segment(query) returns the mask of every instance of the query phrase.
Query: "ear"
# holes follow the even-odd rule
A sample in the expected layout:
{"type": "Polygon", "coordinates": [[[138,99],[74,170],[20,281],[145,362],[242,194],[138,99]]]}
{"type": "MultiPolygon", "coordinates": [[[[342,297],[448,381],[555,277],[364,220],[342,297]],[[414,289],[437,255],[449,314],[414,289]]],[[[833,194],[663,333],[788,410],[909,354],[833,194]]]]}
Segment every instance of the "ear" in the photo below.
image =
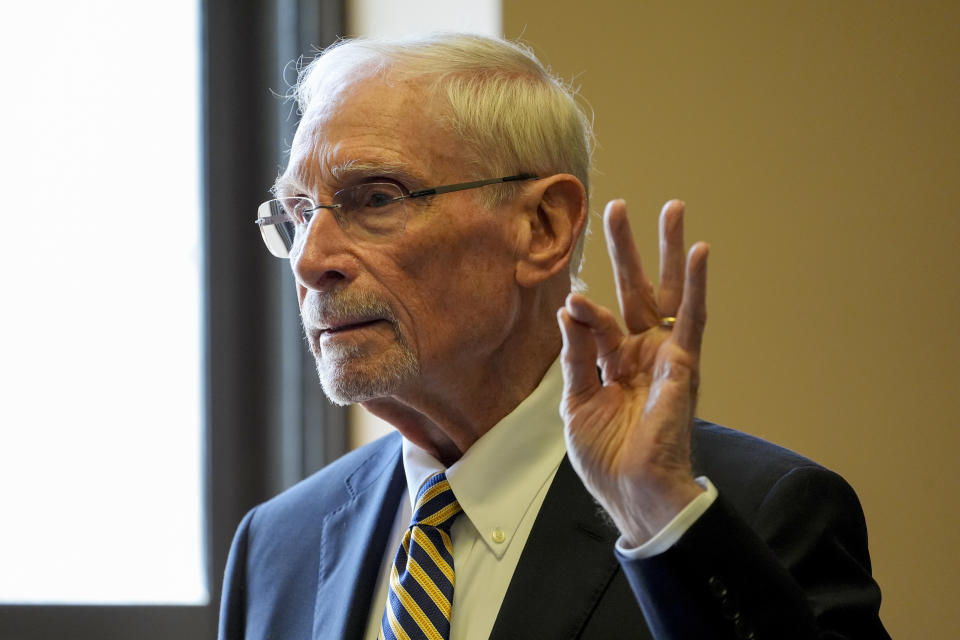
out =
{"type": "Polygon", "coordinates": [[[517,258],[516,276],[519,284],[525,287],[536,286],[567,269],[577,241],[585,226],[587,211],[587,199],[584,187],[578,178],[569,174],[555,174],[537,181],[523,199],[524,205],[523,215],[519,221],[521,226],[517,234],[516,254],[517,258]]]}

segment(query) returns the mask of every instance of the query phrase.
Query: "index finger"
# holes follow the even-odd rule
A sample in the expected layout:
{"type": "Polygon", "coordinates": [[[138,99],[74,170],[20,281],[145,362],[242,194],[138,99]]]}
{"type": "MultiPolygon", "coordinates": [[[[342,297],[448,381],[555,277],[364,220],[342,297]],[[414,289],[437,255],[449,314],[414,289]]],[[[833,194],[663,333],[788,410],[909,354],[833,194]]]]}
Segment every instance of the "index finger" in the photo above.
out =
{"type": "Polygon", "coordinates": [[[644,273],[639,255],[628,220],[625,200],[613,200],[607,204],[604,216],[604,227],[608,251],[613,268],[619,305],[627,328],[630,333],[640,333],[658,324],[659,316],[652,285],[644,273]]]}

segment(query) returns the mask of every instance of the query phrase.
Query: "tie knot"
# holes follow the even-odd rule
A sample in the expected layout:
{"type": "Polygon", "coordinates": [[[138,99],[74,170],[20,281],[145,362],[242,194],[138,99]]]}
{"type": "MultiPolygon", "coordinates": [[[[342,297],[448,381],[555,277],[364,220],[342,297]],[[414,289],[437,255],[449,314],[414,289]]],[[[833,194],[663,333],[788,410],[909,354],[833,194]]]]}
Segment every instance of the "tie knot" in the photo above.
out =
{"type": "Polygon", "coordinates": [[[412,526],[431,526],[449,530],[455,518],[462,510],[453,493],[444,473],[440,472],[432,476],[423,484],[418,493],[412,520],[412,526]]]}

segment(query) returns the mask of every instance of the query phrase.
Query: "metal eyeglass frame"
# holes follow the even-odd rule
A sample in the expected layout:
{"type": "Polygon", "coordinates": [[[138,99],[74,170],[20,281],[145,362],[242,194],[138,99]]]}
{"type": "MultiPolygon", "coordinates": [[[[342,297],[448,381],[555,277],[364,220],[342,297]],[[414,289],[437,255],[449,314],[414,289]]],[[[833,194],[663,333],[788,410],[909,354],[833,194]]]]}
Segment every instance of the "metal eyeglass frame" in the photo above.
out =
{"type": "MultiPolygon", "coordinates": [[[[477,188],[494,184],[538,179],[537,174],[523,173],[515,175],[497,178],[445,185],[424,189],[416,190],[404,195],[398,196],[384,203],[394,202],[407,199],[411,199],[477,188]]],[[[287,221],[287,217],[282,215],[258,218],[255,223],[261,226],[287,221]]],[[[336,209],[341,208],[343,204],[318,204],[305,212],[312,212],[318,209],[336,209]]]]}

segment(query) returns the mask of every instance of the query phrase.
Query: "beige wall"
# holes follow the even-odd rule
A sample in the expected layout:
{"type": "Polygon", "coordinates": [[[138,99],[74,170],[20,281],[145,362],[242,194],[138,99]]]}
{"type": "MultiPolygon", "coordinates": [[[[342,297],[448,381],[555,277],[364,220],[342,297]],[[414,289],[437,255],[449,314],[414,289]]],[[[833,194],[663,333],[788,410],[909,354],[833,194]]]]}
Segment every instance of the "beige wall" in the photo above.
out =
{"type": "MultiPolygon", "coordinates": [[[[856,486],[867,514],[875,573],[886,592],[881,614],[894,638],[960,638],[960,611],[955,584],[960,565],[957,507],[960,439],[953,404],[960,393],[960,258],[960,2],[630,2],[553,0],[505,0],[504,34],[524,37],[563,77],[575,77],[595,112],[599,145],[593,209],[614,196],[627,198],[642,251],[654,268],[656,213],[664,199],[678,196],[688,201],[688,236],[712,242],[710,306],[700,415],[790,446],[841,472],[856,486]]],[[[586,277],[596,300],[616,304],[598,223],[588,249],[586,277]]]]}

